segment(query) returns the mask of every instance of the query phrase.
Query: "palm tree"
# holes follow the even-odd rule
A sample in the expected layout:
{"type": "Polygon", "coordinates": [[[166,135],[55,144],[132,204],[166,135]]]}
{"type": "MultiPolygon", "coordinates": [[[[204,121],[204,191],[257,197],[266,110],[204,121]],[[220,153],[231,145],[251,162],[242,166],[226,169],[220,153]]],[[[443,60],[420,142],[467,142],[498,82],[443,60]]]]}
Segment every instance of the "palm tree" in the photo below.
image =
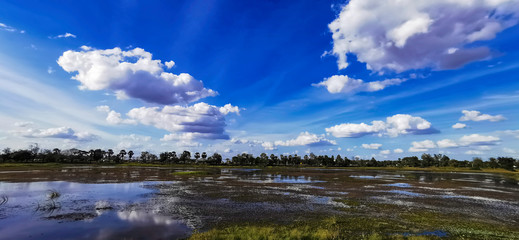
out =
{"type": "Polygon", "coordinates": [[[197,163],[198,161],[198,160],[200,157],[200,153],[198,152],[196,152],[194,156],[196,161],[197,163]]]}
{"type": "Polygon", "coordinates": [[[111,159],[111,157],[113,154],[114,153],[112,149],[108,149],[107,154],[109,162],[111,159]]]}
{"type": "Polygon", "coordinates": [[[132,157],[134,154],[134,153],[131,149],[128,153],[129,157],[129,161],[131,161],[132,157]]]}
{"type": "Polygon", "coordinates": [[[121,160],[124,160],[124,156],[127,154],[125,150],[123,149],[122,151],[121,149],[119,155],[121,160]]]}

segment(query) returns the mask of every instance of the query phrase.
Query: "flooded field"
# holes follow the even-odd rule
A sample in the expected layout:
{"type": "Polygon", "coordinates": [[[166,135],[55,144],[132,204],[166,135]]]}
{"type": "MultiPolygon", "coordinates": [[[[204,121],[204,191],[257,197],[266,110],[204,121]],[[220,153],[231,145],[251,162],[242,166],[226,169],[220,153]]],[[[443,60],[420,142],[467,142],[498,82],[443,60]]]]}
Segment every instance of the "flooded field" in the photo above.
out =
{"type": "MultiPolygon", "coordinates": [[[[0,168],[0,239],[144,239],[176,239],[189,238],[190,234],[239,225],[283,226],[296,223],[314,223],[332,217],[346,221],[362,222],[367,219],[376,219],[367,223],[377,225],[372,227],[386,236],[397,234],[405,236],[427,236],[435,238],[445,238],[477,234],[469,231],[481,231],[482,238],[497,239],[519,239],[519,185],[517,179],[498,174],[480,173],[449,173],[413,171],[289,168],[256,169],[234,168],[210,168],[202,169],[146,167],[85,167],[44,168],[32,170],[9,168],[0,168]],[[457,223],[464,224],[459,227],[454,227],[457,223]],[[444,225],[450,221],[456,224],[444,225]]],[[[340,231],[354,236],[363,236],[371,230],[350,224],[340,231]]]]}

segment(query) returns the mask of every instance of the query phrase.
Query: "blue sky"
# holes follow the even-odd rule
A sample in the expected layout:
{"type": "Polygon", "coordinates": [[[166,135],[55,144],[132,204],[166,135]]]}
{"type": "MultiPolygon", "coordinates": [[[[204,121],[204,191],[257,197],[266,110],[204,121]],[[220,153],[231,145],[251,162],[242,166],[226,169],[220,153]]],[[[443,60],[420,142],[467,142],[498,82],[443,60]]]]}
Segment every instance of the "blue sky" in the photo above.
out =
{"type": "Polygon", "coordinates": [[[203,1],[70,1],[0,1],[0,147],[19,149],[37,143],[43,148],[107,148],[151,152],[192,150],[223,153],[227,157],[238,153],[321,154],[383,159],[392,159],[425,153],[443,153],[458,159],[497,156],[519,156],[519,110],[519,52],[516,44],[519,38],[519,0],[433,1],[387,1],[382,4],[376,0],[322,1],[203,1]]]}

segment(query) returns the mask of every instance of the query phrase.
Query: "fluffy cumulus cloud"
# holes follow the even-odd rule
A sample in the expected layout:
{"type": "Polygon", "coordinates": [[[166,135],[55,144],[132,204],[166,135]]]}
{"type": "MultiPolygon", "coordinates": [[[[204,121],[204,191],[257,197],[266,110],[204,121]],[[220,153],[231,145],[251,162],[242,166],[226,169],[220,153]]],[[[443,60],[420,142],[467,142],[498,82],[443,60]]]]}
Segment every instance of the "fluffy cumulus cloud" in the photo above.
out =
{"type": "Polygon", "coordinates": [[[264,142],[263,144],[262,142],[262,147],[266,150],[275,150],[276,148],[274,144],[275,143],[269,142],[264,142]]]}
{"type": "Polygon", "coordinates": [[[482,135],[478,134],[473,134],[469,135],[465,135],[457,140],[447,139],[440,140],[436,142],[436,143],[430,140],[426,140],[417,142],[412,142],[412,147],[408,150],[411,152],[425,152],[431,149],[436,148],[449,148],[472,147],[476,147],[482,150],[489,150],[490,146],[498,144],[501,140],[499,137],[482,135]]]}
{"type": "Polygon", "coordinates": [[[381,144],[376,143],[372,143],[370,144],[362,144],[362,147],[365,149],[372,149],[376,150],[381,148],[380,147],[383,145],[381,144]]]}
{"type": "MultiPolygon", "coordinates": [[[[83,46],[81,51],[74,51],[70,50],[63,53],[58,59],[58,63],[66,72],[78,72],[73,78],[81,83],[80,88],[86,90],[110,90],[126,96],[143,100],[147,102],[163,104],[183,104],[199,100],[199,99],[217,95],[215,91],[205,88],[202,82],[195,79],[190,75],[186,73],[182,73],[178,75],[164,71],[164,66],[161,61],[152,59],[152,54],[140,48],[136,48],[128,51],[124,51],[119,48],[108,49],[104,50],[97,50],[90,47],[83,46]]],[[[166,62],[166,67],[173,66],[171,62],[166,62]]]]}
{"type": "Polygon", "coordinates": [[[98,106],[97,109],[98,111],[107,113],[106,121],[110,124],[114,125],[123,124],[137,124],[137,122],[133,119],[123,119],[120,113],[110,109],[110,107],[106,105],[102,105],[104,106],[98,106]]]}
{"type": "Polygon", "coordinates": [[[308,132],[301,132],[297,138],[285,141],[276,141],[275,140],[274,145],[279,146],[321,146],[332,145],[336,145],[336,141],[332,140],[326,139],[323,135],[319,136],[315,134],[312,134],[308,132]]]}
{"type": "Polygon", "coordinates": [[[399,114],[386,118],[386,121],[372,121],[371,124],[362,123],[358,124],[354,123],[345,123],[324,129],[329,133],[336,137],[361,137],[367,135],[372,135],[396,137],[396,136],[410,134],[429,134],[439,132],[432,127],[431,123],[421,117],[417,117],[405,114],[399,114]]]}
{"type": "Polygon", "coordinates": [[[496,115],[482,114],[481,112],[473,110],[472,111],[468,110],[463,110],[462,112],[463,116],[458,120],[463,121],[489,121],[494,122],[506,120],[506,118],[501,115],[496,115]]]}
{"type": "MultiPolygon", "coordinates": [[[[180,106],[164,106],[163,108],[155,107],[147,107],[133,108],[126,114],[127,118],[122,118],[121,114],[109,109],[107,106],[99,106],[98,110],[103,111],[108,113],[107,122],[115,124],[119,124],[124,123],[129,124],[138,123],[151,126],[170,132],[174,134],[164,136],[162,140],[181,140],[198,138],[213,139],[227,139],[229,138],[224,129],[226,125],[225,120],[225,115],[234,111],[222,111],[221,108],[201,102],[188,107],[180,106]]],[[[228,108],[234,108],[232,105],[228,108]]]]}
{"type": "Polygon", "coordinates": [[[382,150],[381,152],[380,150],[380,155],[388,155],[392,152],[389,150],[382,150]]]}
{"type": "Polygon", "coordinates": [[[240,112],[240,109],[236,106],[232,106],[230,103],[225,105],[224,106],[219,108],[219,110],[222,114],[226,115],[230,113],[236,113],[238,116],[240,112]]]}
{"type": "Polygon", "coordinates": [[[452,128],[457,129],[461,129],[466,127],[468,125],[461,123],[457,123],[453,125],[452,128]]]}
{"type": "Polygon", "coordinates": [[[494,145],[500,141],[499,137],[492,136],[488,136],[477,134],[472,134],[470,135],[466,135],[462,137],[459,139],[460,145],[464,146],[475,145],[494,145]]]}
{"type": "Polygon", "coordinates": [[[325,87],[329,92],[333,94],[340,93],[345,93],[368,92],[373,92],[382,90],[389,86],[398,85],[406,80],[404,79],[395,78],[393,79],[387,79],[382,81],[364,82],[363,80],[351,78],[345,75],[335,75],[325,79],[321,82],[316,84],[312,84],[312,86],[317,87],[325,87]]]}
{"type": "Polygon", "coordinates": [[[422,0],[389,0],[385,1],[371,0],[352,0],[343,7],[339,15],[329,26],[333,40],[333,48],[332,53],[338,57],[338,65],[341,70],[348,66],[347,54],[355,54],[360,62],[366,63],[369,69],[380,72],[387,70],[400,72],[412,69],[430,68],[441,69],[448,69],[457,68],[469,62],[488,58],[491,54],[489,49],[481,44],[473,45],[472,43],[494,39],[499,32],[516,24],[519,16],[519,4],[517,0],[473,0],[469,1],[437,0],[432,1],[422,0]]]}
{"type": "Polygon", "coordinates": [[[445,139],[437,141],[437,144],[439,148],[449,148],[458,147],[459,145],[458,143],[453,140],[449,139],[445,139]]]}
{"type": "Polygon", "coordinates": [[[99,136],[86,132],[77,132],[71,128],[67,127],[62,127],[43,129],[39,129],[28,127],[31,125],[19,124],[14,124],[22,129],[12,130],[11,132],[13,134],[24,137],[29,138],[54,138],[70,140],[77,141],[82,141],[86,142],[96,140],[99,136]]]}
{"type": "Polygon", "coordinates": [[[429,149],[436,148],[437,146],[433,141],[429,140],[425,140],[423,141],[413,141],[412,143],[412,147],[409,148],[409,152],[425,152],[429,150],[429,149]]]}
{"type": "Polygon", "coordinates": [[[307,132],[301,132],[296,138],[284,141],[279,140],[277,141],[265,141],[251,140],[235,139],[231,139],[231,142],[238,144],[251,144],[249,146],[260,145],[266,150],[275,150],[280,146],[289,147],[298,146],[315,147],[335,145],[337,144],[336,141],[327,139],[324,135],[320,135],[314,134],[307,132]]]}
{"type": "Polygon", "coordinates": [[[398,149],[394,149],[393,152],[396,153],[402,153],[405,151],[403,149],[397,148],[398,149]]]}

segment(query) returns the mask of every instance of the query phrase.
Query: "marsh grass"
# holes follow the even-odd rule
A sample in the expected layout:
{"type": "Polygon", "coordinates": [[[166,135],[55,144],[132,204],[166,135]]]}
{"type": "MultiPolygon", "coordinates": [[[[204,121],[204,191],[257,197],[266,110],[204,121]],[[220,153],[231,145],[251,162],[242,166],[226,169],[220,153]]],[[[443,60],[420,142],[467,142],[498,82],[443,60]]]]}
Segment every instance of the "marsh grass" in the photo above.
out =
{"type": "Polygon", "coordinates": [[[425,210],[402,212],[395,211],[378,205],[374,206],[366,205],[369,210],[382,212],[387,210],[394,213],[375,217],[352,215],[340,215],[319,220],[294,223],[289,225],[259,224],[252,223],[215,228],[207,232],[193,234],[190,239],[196,240],[211,239],[219,239],[223,240],[232,239],[264,240],[277,239],[366,239],[370,240],[389,239],[408,239],[412,240],[431,239],[519,239],[519,228],[474,220],[451,214],[446,214],[425,210]]]}
{"type": "Polygon", "coordinates": [[[8,196],[4,195],[3,194],[0,198],[0,206],[3,206],[1,205],[7,204],[8,200],[9,200],[8,196]]]}
{"type": "Polygon", "coordinates": [[[180,171],[171,173],[173,175],[181,175],[179,176],[186,175],[206,175],[210,174],[209,172],[205,171],[180,171]]]}
{"type": "Polygon", "coordinates": [[[58,200],[61,196],[61,192],[60,194],[57,190],[52,189],[47,191],[45,203],[43,204],[38,203],[37,205],[36,212],[40,211],[45,212],[51,214],[55,211],[61,209],[61,205],[58,201],[58,200]]]}

